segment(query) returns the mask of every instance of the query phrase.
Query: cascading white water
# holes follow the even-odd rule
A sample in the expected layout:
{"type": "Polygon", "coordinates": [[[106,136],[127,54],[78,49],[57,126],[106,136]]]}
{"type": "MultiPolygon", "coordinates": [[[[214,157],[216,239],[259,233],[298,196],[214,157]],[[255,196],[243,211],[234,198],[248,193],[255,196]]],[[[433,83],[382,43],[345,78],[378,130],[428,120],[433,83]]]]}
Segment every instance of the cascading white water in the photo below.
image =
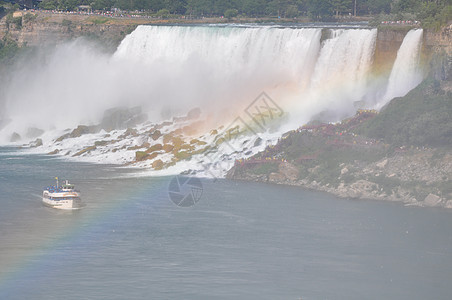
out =
{"type": "Polygon", "coordinates": [[[286,109],[291,111],[300,118],[297,122],[304,122],[314,115],[326,109],[333,109],[339,112],[333,119],[337,119],[353,112],[353,103],[362,99],[366,92],[366,81],[374,53],[377,30],[360,29],[330,30],[331,37],[321,44],[322,29],[265,27],[221,27],[217,26],[195,27],[161,26],[139,26],[135,31],[123,40],[114,56],[119,61],[139,61],[151,65],[176,69],[181,67],[185,69],[200,68],[204,70],[214,88],[223,91],[217,97],[225,99],[222,95],[226,94],[232,98],[240,98],[242,102],[254,100],[253,96],[262,90],[269,91],[282,102],[286,104],[286,109]],[[231,90],[235,90],[239,92],[231,95],[231,90]]]}
{"type": "MultiPolygon", "coordinates": [[[[22,137],[30,126],[46,130],[71,128],[81,123],[94,125],[105,109],[120,105],[131,106],[140,105],[157,121],[163,108],[170,107],[172,112],[184,113],[189,109],[198,106],[218,123],[224,124],[241,113],[262,91],[266,91],[292,118],[281,131],[298,127],[324,111],[329,113],[322,116],[325,120],[334,121],[354,113],[357,104],[364,107],[366,98],[375,99],[374,91],[369,88],[369,76],[374,54],[377,33],[377,29],[346,29],[290,28],[263,26],[246,27],[228,26],[140,26],[125,38],[111,58],[102,55],[82,43],[59,46],[45,65],[39,65],[29,74],[30,66],[12,76],[12,82],[4,93],[5,114],[10,120],[7,126],[0,130],[0,140],[8,142],[12,132],[18,132],[22,137]],[[322,30],[330,32],[322,42],[322,30]],[[58,112],[65,107],[64,115],[58,112]]],[[[389,81],[387,95],[409,90],[417,84],[418,73],[416,69],[422,31],[416,29],[408,34],[400,50],[389,81]]]]}
{"type": "Polygon", "coordinates": [[[423,29],[413,29],[407,33],[399,49],[390,75],[386,92],[382,100],[377,106],[378,109],[382,107],[392,99],[396,97],[400,97],[405,96],[408,92],[419,84],[422,80],[422,74],[419,66],[422,43],[423,29]]]}

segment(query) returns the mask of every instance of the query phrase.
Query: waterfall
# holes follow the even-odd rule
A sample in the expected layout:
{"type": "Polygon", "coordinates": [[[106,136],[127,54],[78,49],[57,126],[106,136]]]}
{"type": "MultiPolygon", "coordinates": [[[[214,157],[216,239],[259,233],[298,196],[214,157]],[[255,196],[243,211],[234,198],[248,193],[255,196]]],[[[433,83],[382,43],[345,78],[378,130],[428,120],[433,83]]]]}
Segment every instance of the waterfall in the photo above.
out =
{"type": "Polygon", "coordinates": [[[387,89],[382,101],[378,105],[379,109],[395,97],[400,97],[405,96],[408,92],[419,84],[422,80],[422,74],[419,68],[420,56],[422,44],[423,29],[413,29],[407,33],[397,53],[397,56],[392,69],[389,79],[387,89]]]}
{"type": "MultiPolygon", "coordinates": [[[[239,90],[241,95],[233,96],[252,102],[252,93],[246,88],[254,87],[252,92],[256,94],[261,91],[271,89],[281,102],[285,102],[287,108],[302,118],[299,122],[308,121],[310,117],[325,109],[335,109],[340,112],[333,120],[354,112],[354,103],[363,99],[366,92],[366,82],[374,54],[377,30],[358,29],[284,28],[278,27],[168,26],[139,26],[135,31],[124,39],[113,57],[119,61],[140,62],[150,66],[169,67],[173,70],[179,69],[202,68],[209,79],[210,86],[225,90],[239,90]],[[328,30],[331,36],[321,43],[322,30],[328,30]],[[287,86],[293,87],[287,92],[287,86]]],[[[209,95],[213,97],[223,97],[219,95],[209,95]]]]}
{"type": "MultiPolygon", "coordinates": [[[[318,117],[326,121],[336,121],[355,113],[357,107],[373,107],[382,90],[376,91],[370,79],[378,29],[357,29],[293,28],[277,26],[241,26],[219,25],[185,26],[155,26],[141,25],[125,37],[114,54],[110,56],[97,52],[94,48],[79,41],[61,45],[45,59],[34,60],[25,68],[12,73],[10,85],[3,92],[1,102],[6,104],[2,110],[4,122],[0,131],[0,140],[9,141],[12,133],[17,131],[23,138],[29,128],[40,128],[47,132],[75,127],[80,124],[97,124],[106,109],[119,106],[141,106],[154,122],[185,113],[194,107],[200,107],[204,113],[216,122],[212,127],[226,124],[240,115],[261,92],[265,91],[290,116],[280,131],[292,129],[318,117]],[[65,107],[70,114],[56,114],[48,107],[57,108],[65,107]]],[[[421,78],[418,67],[422,30],[412,30],[407,34],[398,53],[381,106],[395,96],[402,96],[418,84],[421,78]]]]}

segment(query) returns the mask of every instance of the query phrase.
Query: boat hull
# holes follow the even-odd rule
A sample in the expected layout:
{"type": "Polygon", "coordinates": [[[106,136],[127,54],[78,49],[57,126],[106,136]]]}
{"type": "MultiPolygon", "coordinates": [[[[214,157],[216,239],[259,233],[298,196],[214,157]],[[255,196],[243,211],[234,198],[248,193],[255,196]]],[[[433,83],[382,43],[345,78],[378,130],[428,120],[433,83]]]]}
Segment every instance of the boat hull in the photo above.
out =
{"type": "Polygon", "coordinates": [[[80,199],[76,200],[71,199],[69,200],[52,200],[44,197],[43,196],[42,201],[46,206],[51,207],[56,209],[69,210],[74,210],[82,208],[82,204],[80,199]]]}

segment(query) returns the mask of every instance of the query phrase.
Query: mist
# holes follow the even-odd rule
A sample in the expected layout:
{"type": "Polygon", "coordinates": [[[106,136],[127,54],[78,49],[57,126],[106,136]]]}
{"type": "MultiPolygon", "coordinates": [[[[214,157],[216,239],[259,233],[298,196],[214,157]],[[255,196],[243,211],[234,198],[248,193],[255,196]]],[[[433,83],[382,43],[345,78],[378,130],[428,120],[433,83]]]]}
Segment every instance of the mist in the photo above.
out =
{"type": "MultiPolygon", "coordinates": [[[[14,131],[25,137],[28,128],[37,128],[47,131],[59,131],[79,125],[91,125],[99,123],[105,110],[115,107],[141,107],[151,121],[158,121],[187,113],[191,108],[200,107],[209,128],[221,125],[238,116],[262,92],[266,92],[289,116],[282,128],[292,129],[320,116],[326,121],[337,121],[354,113],[358,107],[374,107],[385,99],[379,97],[384,92],[375,89],[371,82],[370,72],[375,48],[377,29],[330,30],[330,37],[321,42],[322,29],[258,27],[254,28],[207,26],[202,27],[176,26],[140,26],[123,40],[114,54],[104,52],[93,43],[82,39],[40,50],[14,66],[0,96],[1,109],[0,142],[7,143],[14,131]]],[[[393,82],[391,87],[397,87],[397,83],[393,82]]],[[[404,90],[410,84],[404,84],[404,90]]]]}

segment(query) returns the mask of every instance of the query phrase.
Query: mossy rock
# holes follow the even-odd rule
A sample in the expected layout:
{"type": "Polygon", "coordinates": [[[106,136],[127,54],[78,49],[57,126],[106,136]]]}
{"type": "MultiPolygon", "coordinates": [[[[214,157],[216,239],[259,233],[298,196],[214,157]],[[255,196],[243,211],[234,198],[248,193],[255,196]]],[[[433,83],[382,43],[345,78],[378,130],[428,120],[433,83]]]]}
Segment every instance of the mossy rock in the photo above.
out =
{"type": "Polygon", "coordinates": [[[194,150],[196,148],[192,145],[188,144],[183,144],[180,146],[180,150],[185,150],[190,151],[190,152],[194,150]]]}
{"type": "Polygon", "coordinates": [[[161,170],[163,168],[164,164],[162,160],[158,159],[159,160],[155,160],[152,164],[152,167],[156,170],[161,170]]]}
{"type": "Polygon", "coordinates": [[[136,151],[136,161],[141,161],[145,160],[148,155],[149,154],[143,151],[136,151]]]}
{"type": "Polygon", "coordinates": [[[179,160],[184,160],[190,158],[192,156],[189,152],[185,151],[173,151],[173,155],[179,160]]]}
{"type": "Polygon", "coordinates": [[[196,139],[192,139],[190,142],[190,144],[205,145],[207,144],[207,142],[196,139]]]}
{"type": "Polygon", "coordinates": [[[146,150],[146,153],[151,153],[153,152],[162,150],[163,148],[162,144],[154,144],[154,145],[150,147],[150,148],[146,150]]]}
{"type": "Polygon", "coordinates": [[[175,149],[180,149],[184,143],[184,141],[179,137],[175,137],[172,139],[172,143],[175,149]]]}
{"type": "Polygon", "coordinates": [[[174,146],[170,144],[164,144],[163,146],[163,150],[167,153],[172,151],[174,148],[174,146]]]}
{"type": "Polygon", "coordinates": [[[165,144],[170,143],[173,138],[173,135],[170,133],[169,133],[163,136],[163,143],[165,144]]]}
{"type": "Polygon", "coordinates": [[[146,158],[148,160],[150,160],[155,158],[161,153],[155,152],[149,154],[148,155],[146,158]]]}

